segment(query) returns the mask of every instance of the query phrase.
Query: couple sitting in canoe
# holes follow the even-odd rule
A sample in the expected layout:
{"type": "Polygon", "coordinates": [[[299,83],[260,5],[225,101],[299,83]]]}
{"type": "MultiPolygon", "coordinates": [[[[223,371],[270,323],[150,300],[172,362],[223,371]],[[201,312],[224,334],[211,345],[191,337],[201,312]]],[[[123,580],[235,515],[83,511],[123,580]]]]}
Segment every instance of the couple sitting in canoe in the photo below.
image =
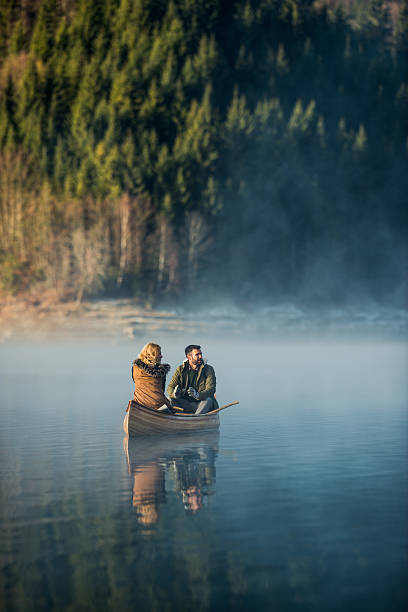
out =
{"type": "Polygon", "coordinates": [[[149,343],[144,346],[137,359],[133,362],[132,371],[132,377],[135,384],[134,401],[143,406],[163,412],[171,413],[182,412],[186,413],[205,414],[219,407],[215,398],[216,379],[213,367],[204,363],[200,345],[188,345],[185,349],[186,358],[180,366],[178,366],[167,389],[168,398],[164,393],[166,377],[170,369],[170,365],[161,363],[162,358],[161,347],[157,344],[149,343]]]}

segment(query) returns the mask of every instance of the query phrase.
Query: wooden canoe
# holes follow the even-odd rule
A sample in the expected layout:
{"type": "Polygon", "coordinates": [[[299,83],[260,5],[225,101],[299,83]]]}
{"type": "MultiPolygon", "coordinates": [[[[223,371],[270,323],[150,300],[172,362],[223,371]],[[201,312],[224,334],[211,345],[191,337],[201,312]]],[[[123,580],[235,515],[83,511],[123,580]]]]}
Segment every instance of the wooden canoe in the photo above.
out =
{"type": "Polygon", "coordinates": [[[173,415],[162,413],[152,409],[144,407],[132,400],[129,403],[129,407],[124,420],[123,426],[125,433],[131,436],[143,435],[182,434],[218,430],[220,422],[218,413],[206,415],[173,415]]]}

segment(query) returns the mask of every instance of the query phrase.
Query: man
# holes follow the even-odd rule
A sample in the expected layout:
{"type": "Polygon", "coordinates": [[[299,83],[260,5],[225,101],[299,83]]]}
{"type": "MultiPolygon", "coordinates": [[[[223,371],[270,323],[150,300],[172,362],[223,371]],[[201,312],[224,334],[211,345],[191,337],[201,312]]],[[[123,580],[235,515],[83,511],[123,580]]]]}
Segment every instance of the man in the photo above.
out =
{"type": "Polygon", "coordinates": [[[186,358],[182,364],[178,366],[167,389],[167,393],[173,406],[181,407],[185,412],[199,414],[204,414],[217,408],[218,404],[215,398],[216,384],[216,379],[215,372],[212,366],[204,363],[200,345],[188,345],[185,349],[186,358]]]}

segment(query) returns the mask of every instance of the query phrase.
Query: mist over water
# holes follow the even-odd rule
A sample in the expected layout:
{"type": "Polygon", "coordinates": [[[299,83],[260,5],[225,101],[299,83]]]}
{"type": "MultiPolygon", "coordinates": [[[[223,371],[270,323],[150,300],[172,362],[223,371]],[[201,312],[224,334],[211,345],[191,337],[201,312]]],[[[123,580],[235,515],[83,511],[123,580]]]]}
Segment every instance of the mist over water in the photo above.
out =
{"type": "Polygon", "coordinates": [[[279,337],[319,338],[328,336],[334,339],[347,339],[359,337],[389,339],[406,337],[408,330],[408,309],[401,307],[386,306],[370,301],[353,301],[348,304],[323,304],[313,307],[291,301],[286,302],[282,301],[250,300],[246,301],[226,299],[221,301],[218,297],[213,303],[210,298],[204,302],[204,306],[187,302],[184,307],[176,309],[186,318],[202,324],[207,322],[211,334],[211,327],[219,327],[221,331],[252,337],[256,334],[266,335],[267,339],[279,337]]]}
{"type": "Polygon", "coordinates": [[[404,335],[384,326],[376,335],[356,334],[357,327],[317,334],[309,324],[306,334],[299,325],[297,334],[282,326],[279,333],[237,334],[235,330],[210,333],[139,334],[132,340],[77,341],[73,338],[45,342],[11,341],[0,344],[1,533],[0,537],[2,608],[6,610],[92,609],[247,610],[406,610],[408,597],[405,579],[408,567],[407,550],[408,350],[404,335]],[[222,412],[220,433],[212,436],[125,441],[122,429],[123,412],[132,393],[130,364],[146,341],[158,341],[173,370],[182,361],[185,344],[200,342],[205,356],[216,369],[219,404],[237,400],[241,403],[222,412]]]}

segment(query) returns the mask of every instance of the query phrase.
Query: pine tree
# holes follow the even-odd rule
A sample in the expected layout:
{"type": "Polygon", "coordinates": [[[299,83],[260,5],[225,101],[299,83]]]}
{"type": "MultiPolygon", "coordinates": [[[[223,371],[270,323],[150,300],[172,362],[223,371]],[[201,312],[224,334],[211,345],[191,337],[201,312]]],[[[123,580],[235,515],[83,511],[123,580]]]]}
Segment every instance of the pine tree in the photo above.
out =
{"type": "Polygon", "coordinates": [[[54,37],[57,21],[58,9],[57,0],[44,0],[41,6],[36,20],[31,42],[31,50],[36,56],[43,60],[47,60],[53,51],[54,37]]]}
{"type": "Polygon", "coordinates": [[[17,127],[15,115],[16,115],[16,105],[14,87],[13,81],[11,75],[8,75],[7,82],[4,92],[0,101],[0,147],[16,145],[17,140],[17,127]]]}
{"type": "Polygon", "coordinates": [[[358,153],[361,153],[366,149],[367,145],[367,136],[365,128],[363,124],[360,124],[359,129],[355,137],[354,143],[353,146],[353,150],[358,153]]]}
{"type": "Polygon", "coordinates": [[[20,86],[17,113],[22,141],[27,149],[31,151],[35,159],[39,160],[43,157],[44,131],[44,119],[46,112],[44,101],[45,95],[45,86],[43,65],[39,66],[41,72],[37,69],[37,65],[34,60],[30,60],[24,72],[22,82],[20,86]]]}
{"type": "Polygon", "coordinates": [[[404,55],[403,62],[408,60],[408,0],[401,0],[397,24],[396,29],[396,40],[397,48],[400,53],[404,55]]]}
{"type": "Polygon", "coordinates": [[[243,133],[248,135],[252,133],[254,125],[251,113],[248,107],[246,99],[244,94],[239,95],[238,87],[235,87],[230,106],[227,112],[227,116],[225,126],[228,133],[243,133]]]}
{"type": "Polygon", "coordinates": [[[24,30],[23,23],[21,21],[17,21],[14,27],[12,36],[10,40],[9,47],[9,53],[16,55],[25,50],[27,46],[27,36],[24,30]]]}

